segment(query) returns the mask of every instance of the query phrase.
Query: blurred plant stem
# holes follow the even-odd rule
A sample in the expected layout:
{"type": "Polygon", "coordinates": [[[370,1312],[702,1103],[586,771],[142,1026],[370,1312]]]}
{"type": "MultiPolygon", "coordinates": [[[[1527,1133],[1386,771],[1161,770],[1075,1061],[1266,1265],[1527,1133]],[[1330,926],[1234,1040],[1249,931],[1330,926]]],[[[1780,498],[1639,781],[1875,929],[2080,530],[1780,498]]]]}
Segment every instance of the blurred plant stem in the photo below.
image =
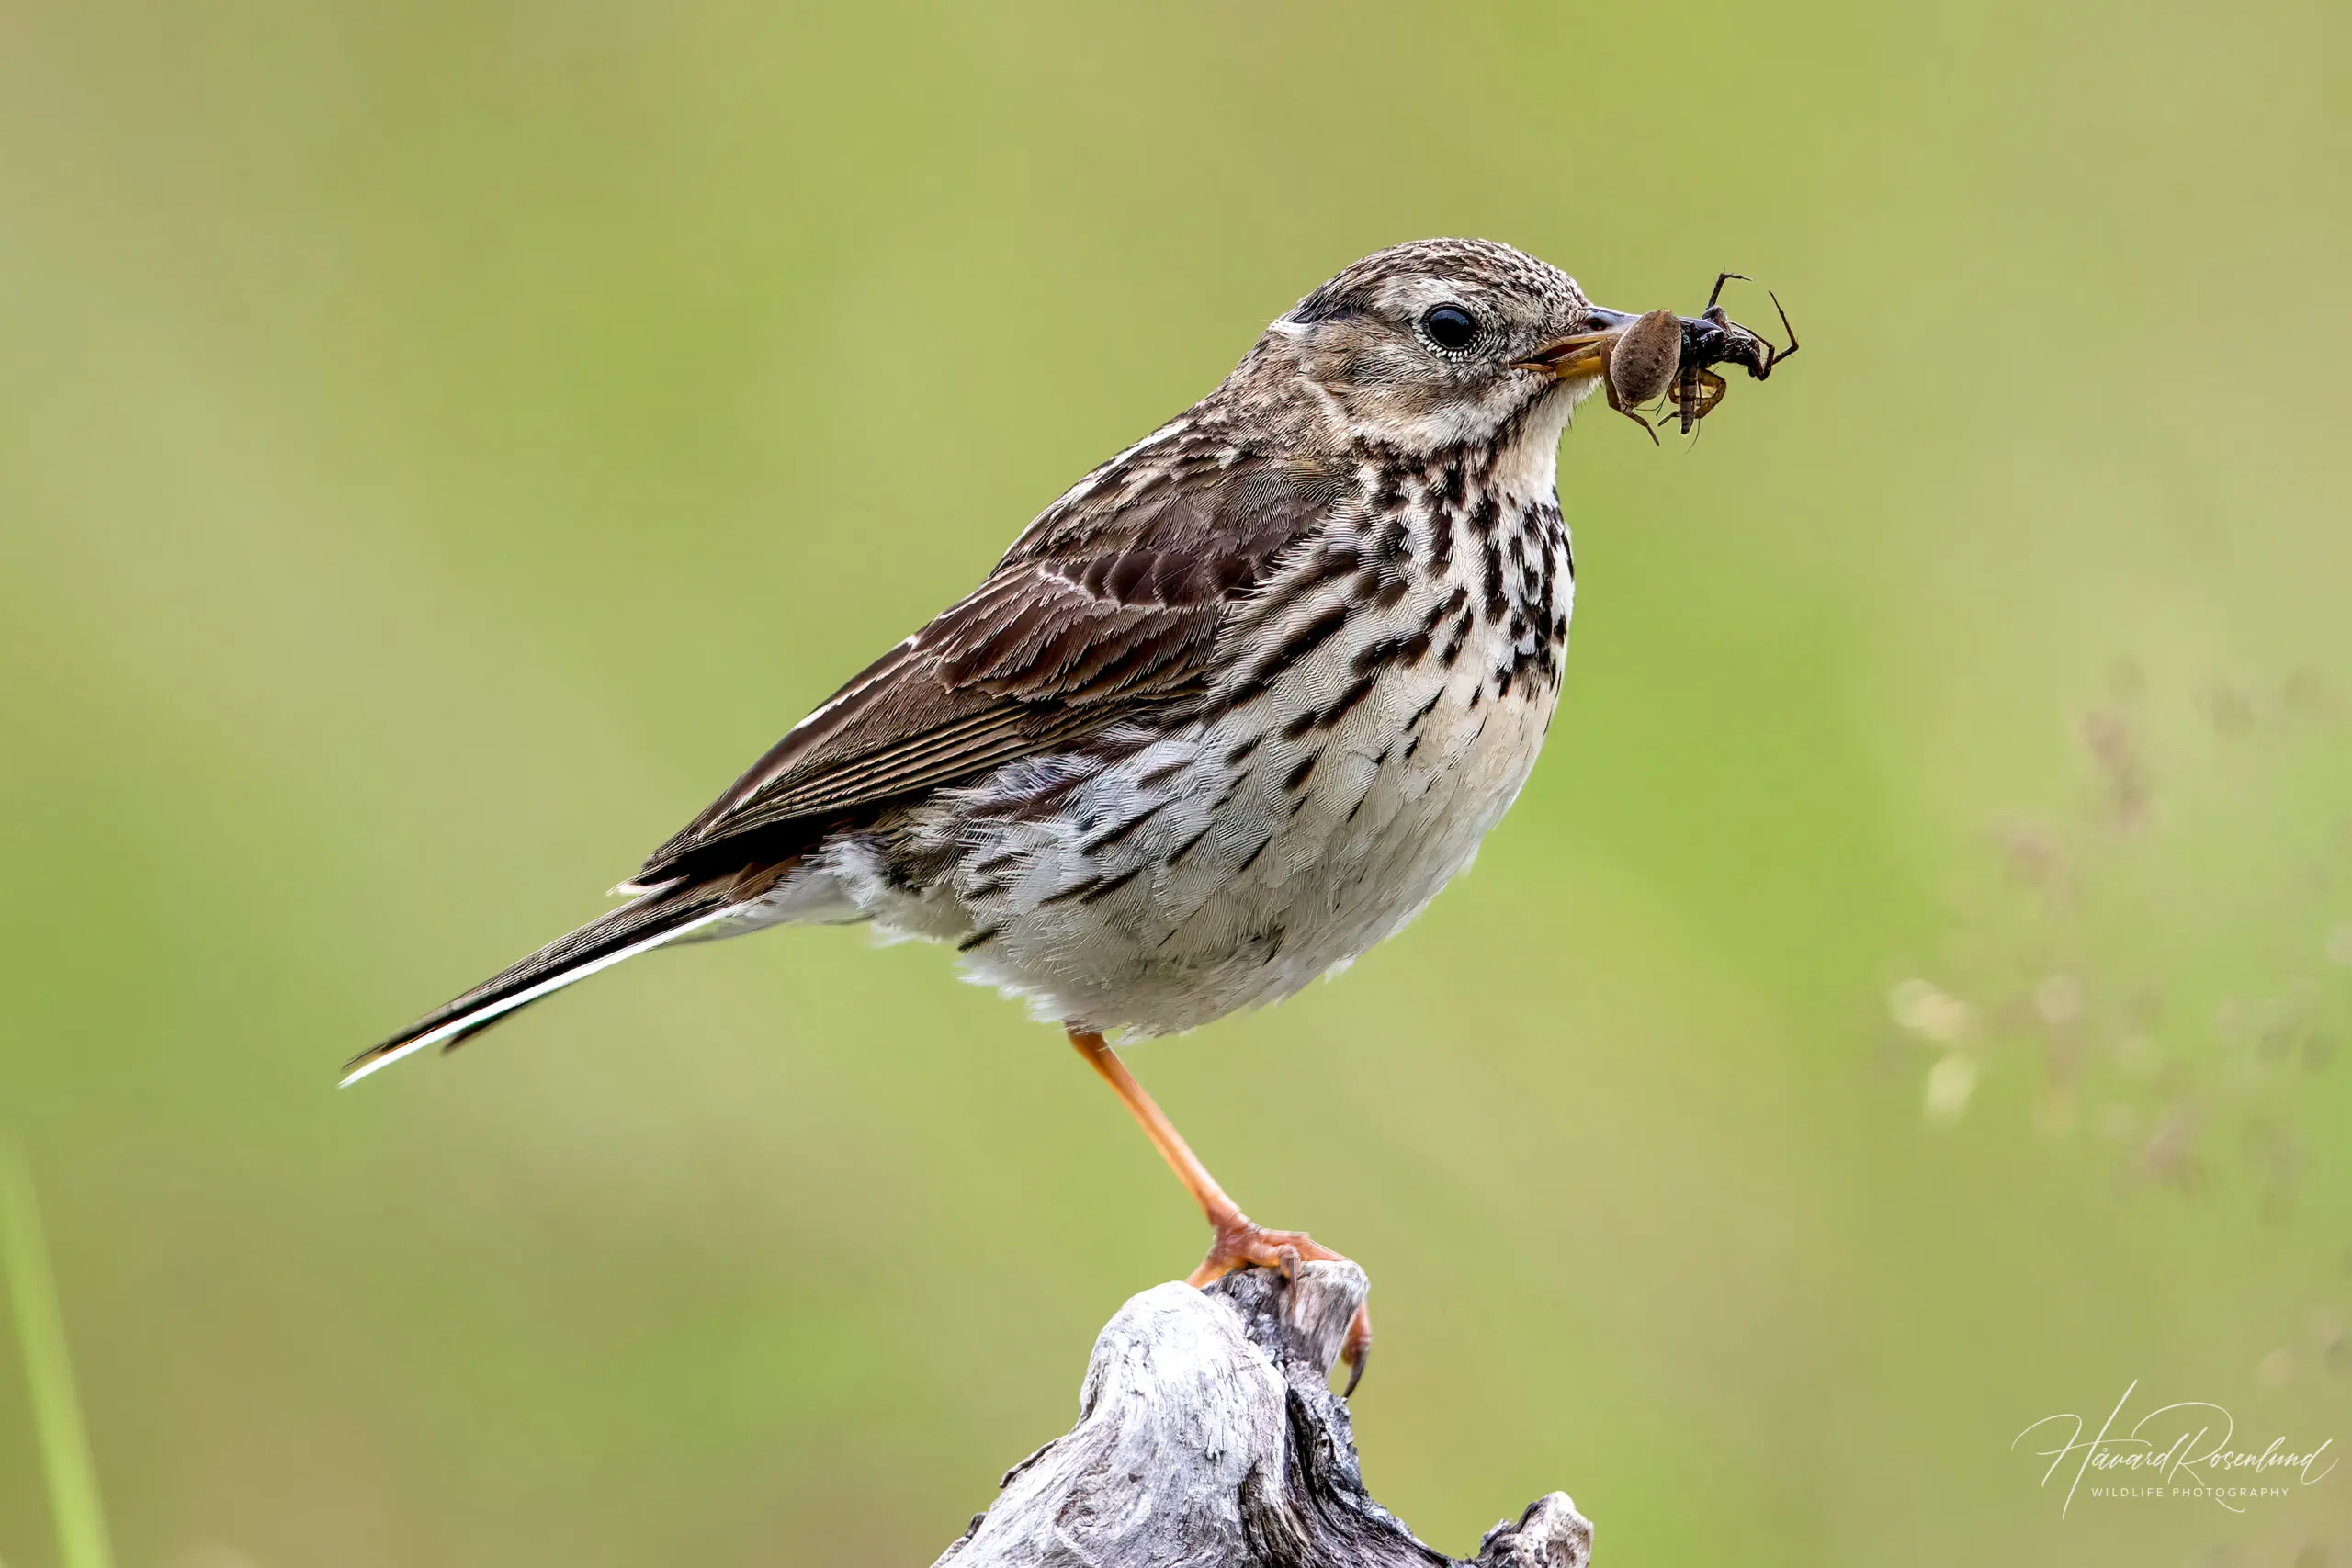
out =
{"type": "Polygon", "coordinates": [[[51,1269],[28,1162],[15,1141],[0,1141],[0,1275],[5,1275],[17,1322],[35,1425],[45,1468],[62,1568],[111,1568],[111,1556],[94,1467],[75,1390],[57,1292],[51,1269]]]}

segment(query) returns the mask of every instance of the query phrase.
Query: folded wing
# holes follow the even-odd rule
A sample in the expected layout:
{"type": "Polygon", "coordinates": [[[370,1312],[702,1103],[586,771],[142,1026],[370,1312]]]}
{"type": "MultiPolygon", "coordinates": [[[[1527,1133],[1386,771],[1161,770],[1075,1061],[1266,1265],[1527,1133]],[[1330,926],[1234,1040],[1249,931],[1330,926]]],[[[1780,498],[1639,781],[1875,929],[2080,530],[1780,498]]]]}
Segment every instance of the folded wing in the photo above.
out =
{"type": "Polygon", "coordinates": [[[1341,490],[1336,476],[1310,463],[1239,458],[1191,477],[1157,470],[1155,485],[1100,485],[1081,500],[1049,511],[978,589],[860,674],[776,745],[688,826],[649,857],[635,881],[639,887],[737,870],[750,859],[782,857],[795,840],[856,811],[978,777],[1007,761],[1080,741],[1114,722],[1200,700],[1216,658],[1220,629],[1292,546],[1320,533],[1341,490]]]}

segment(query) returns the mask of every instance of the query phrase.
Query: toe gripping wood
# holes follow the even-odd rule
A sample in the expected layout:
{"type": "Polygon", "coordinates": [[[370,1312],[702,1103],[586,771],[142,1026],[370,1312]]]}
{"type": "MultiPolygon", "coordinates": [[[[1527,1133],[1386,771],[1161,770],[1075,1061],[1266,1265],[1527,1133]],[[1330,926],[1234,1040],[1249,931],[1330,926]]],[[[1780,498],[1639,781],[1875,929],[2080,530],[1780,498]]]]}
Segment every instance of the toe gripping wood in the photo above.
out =
{"type": "Polygon", "coordinates": [[[1553,1492],[1488,1531],[1475,1559],[1455,1560],[1430,1549],[1367,1494],[1361,1480],[1347,1404],[1326,1382],[1369,1280],[1353,1262],[1304,1263],[1293,1282],[1266,1268],[1239,1270],[1203,1290],[1166,1283],[1131,1298],[1099,1335],[1081,1391],[1079,1424],[1007,1472],[999,1497],[936,1562],[934,1568],[1039,1568],[1068,1564],[1233,1564],[1244,1568],[1588,1568],[1593,1530],[1565,1493],[1553,1492]]]}

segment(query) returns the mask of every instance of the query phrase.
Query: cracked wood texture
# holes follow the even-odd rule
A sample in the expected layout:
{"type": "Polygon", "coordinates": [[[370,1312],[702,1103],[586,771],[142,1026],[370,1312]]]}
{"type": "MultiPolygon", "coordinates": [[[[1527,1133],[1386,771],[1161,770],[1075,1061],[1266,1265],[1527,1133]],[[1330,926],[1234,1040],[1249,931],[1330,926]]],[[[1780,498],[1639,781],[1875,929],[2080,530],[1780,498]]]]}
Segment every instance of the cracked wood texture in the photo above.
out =
{"type": "Polygon", "coordinates": [[[1346,1404],[1327,1384],[1349,1321],[1369,1291],[1365,1273],[1351,1262],[1305,1263],[1292,1281],[1269,1269],[1241,1270],[1201,1291],[1166,1283],[1131,1298],[1099,1335],[1080,1393],[1079,1424],[1007,1472],[999,1499],[937,1560],[934,1568],[1588,1568],[1593,1530],[1564,1492],[1553,1492],[1488,1531],[1475,1559],[1456,1560],[1428,1547],[1364,1491],[1346,1404]]]}

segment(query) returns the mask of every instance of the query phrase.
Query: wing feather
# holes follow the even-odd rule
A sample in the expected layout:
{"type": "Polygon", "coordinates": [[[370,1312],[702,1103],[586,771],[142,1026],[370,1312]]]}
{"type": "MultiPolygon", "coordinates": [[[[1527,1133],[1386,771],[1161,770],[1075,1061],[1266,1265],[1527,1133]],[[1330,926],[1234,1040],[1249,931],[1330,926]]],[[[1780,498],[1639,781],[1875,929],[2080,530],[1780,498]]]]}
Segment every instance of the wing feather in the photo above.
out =
{"type": "Polygon", "coordinates": [[[1292,546],[1326,530],[1346,488],[1333,470],[1302,459],[1143,452],[1130,473],[1113,464],[1039,518],[991,575],[970,594],[847,683],[644,863],[639,882],[711,871],[729,860],[776,857],[797,822],[812,833],[847,815],[979,775],[1019,758],[1085,739],[1122,718],[1199,700],[1219,655],[1220,633],[1292,546]]]}

